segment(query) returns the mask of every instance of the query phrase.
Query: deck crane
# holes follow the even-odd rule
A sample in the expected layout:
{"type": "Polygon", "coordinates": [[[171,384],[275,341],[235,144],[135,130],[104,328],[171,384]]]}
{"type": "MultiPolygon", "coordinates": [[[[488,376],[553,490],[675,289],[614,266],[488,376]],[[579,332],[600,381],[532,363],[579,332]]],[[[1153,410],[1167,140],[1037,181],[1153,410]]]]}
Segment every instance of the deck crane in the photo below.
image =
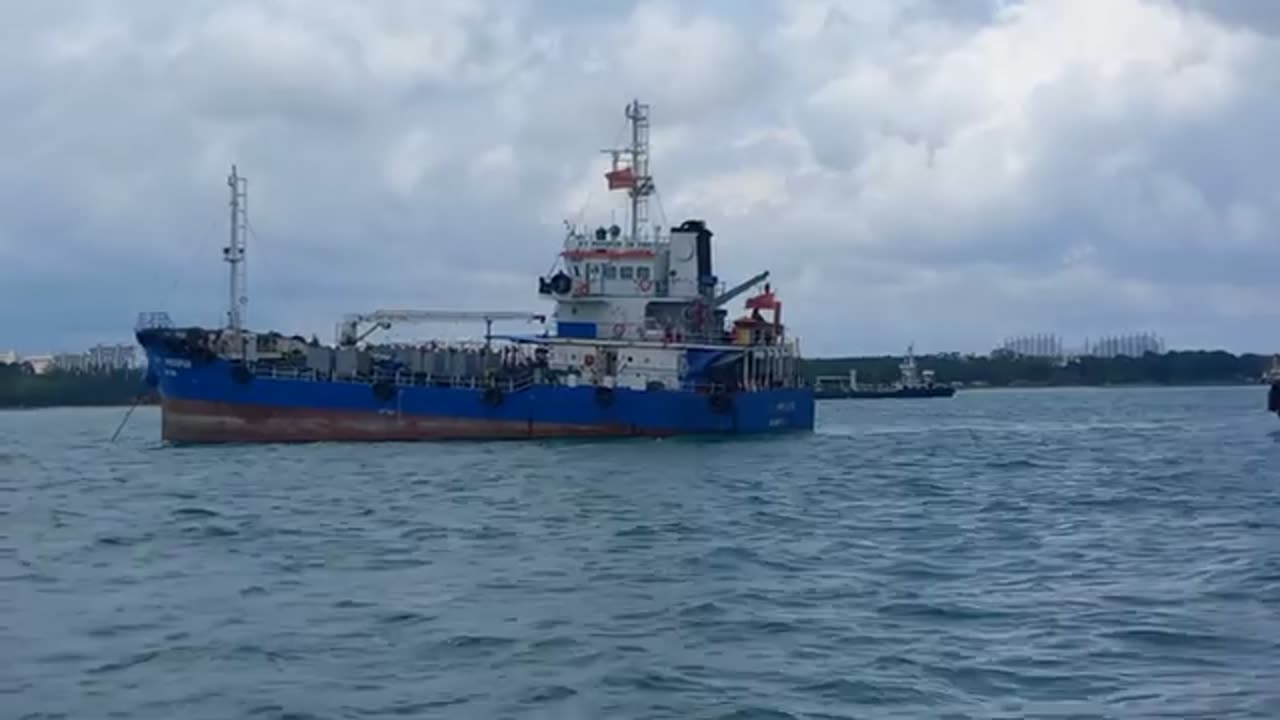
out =
{"type": "Polygon", "coordinates": [[[367,313],[356,313],[345,315],[337,325],[336,340],[339,347],[354,347],[378,329],[388,329],[395,323],[453,322],[462,321],[483,321],[486,327],[485,338],[487,346],[492,334],[492,324],[496,321],[523,321],[545,323],[546,315],[511,311],[446,311],[424,310],[378,310],[367,313]],[[363,324],[372,325],[361,333],[359,327],[363,324]]]}
{"type": "Polygon", "coordinates": [[[712,302],[712,307],[720,307],[767,279],[770,275],[769,271],[763,271],[721,294],[715,297],[712,302]]]}

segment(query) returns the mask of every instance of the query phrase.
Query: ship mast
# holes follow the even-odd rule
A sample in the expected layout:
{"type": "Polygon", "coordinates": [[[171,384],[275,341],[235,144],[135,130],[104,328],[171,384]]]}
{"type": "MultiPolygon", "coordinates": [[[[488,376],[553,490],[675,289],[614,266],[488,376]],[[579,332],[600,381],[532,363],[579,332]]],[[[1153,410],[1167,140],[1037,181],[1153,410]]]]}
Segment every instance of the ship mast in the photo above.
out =
{"type": "Polygon", "coordinates": [[[245,238],[247,234],[247,179],[239,176],[236,166],[232,165],[231,172],[227,179],[227,183],[230,190],[230,234],[229,243],[223,250],[224,259],[229,265],[229,300],[227,314],[227,322],[235,342],[243,354],[241,336],[244,325],[244,311],[248,301],[247,292],[247,275],[245,238]]]}
{"type": "Polygon", "coordinates": [[[649,106],[636,99],[627,106],[625,114],[631,126],[631,142],[628,148],[607,150],[613,157],[612,171],[607,174],[610,189],[628,188],[631,203],[630,222],[630,242],[639,242],[641,229],[648,224],[648,198],[653,192],[654,184],[649,172],[649,106]],[[619,159],[622,154],[628,155],[628,167],[619,167],[619,159]]]}
{"type": "Polygon", "coordinates": [[[648,197],[653,187],[652,179],[649,175],[649,105],[640,103],[637,98],[627,109],[627,116],[632,124],[632,141],[631,152],[632,166],[636,181],[630,191],[631,203],[631,242],[640,242],[640,228],[646,226],[648,221],[648,197]]]}

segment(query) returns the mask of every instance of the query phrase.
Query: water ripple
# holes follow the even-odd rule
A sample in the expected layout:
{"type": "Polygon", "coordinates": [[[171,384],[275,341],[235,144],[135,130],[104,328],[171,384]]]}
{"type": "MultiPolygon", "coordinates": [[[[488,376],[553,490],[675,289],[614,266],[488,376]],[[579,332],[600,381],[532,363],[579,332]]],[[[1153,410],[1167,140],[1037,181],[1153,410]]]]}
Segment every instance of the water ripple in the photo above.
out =
{"type": "Polygon", "coordinates": [[[115,409],[0,413],[0,689],[6,717],[261,718],[527,717],[764,718],[1280,717],[1280,483],[1280,449],[1253,387],[1237,389],[963,393],[948,402],[822,403],[816,434],[758,442],[695,441],[315,445],[248,448],[162,448],[155,411],[139,410],[116,446],[104,443],[120,417],[115,409]]]}

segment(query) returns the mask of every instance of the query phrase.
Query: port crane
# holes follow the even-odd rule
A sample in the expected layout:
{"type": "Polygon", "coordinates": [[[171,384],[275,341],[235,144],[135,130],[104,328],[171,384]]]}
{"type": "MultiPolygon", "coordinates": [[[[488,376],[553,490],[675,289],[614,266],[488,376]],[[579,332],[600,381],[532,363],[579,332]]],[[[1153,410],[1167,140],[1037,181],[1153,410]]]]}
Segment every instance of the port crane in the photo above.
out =
{"type": "Polygon", "coordinates": [[[512,311],[449,311],[427,310],[378,310],[367,313],[356,313],[345,315],[337,325],[336,340],[339,347],[354,347],[378,329],[388,329],[394,324],[403,323],[452,322],[481,321],[486,325],[485,339],[487,345],[492,335],[492,324],[496,321],[522,321],[545,323],[546,315],[512,311]],[[361,332],[361,325],[372,325],[361,332]]]}

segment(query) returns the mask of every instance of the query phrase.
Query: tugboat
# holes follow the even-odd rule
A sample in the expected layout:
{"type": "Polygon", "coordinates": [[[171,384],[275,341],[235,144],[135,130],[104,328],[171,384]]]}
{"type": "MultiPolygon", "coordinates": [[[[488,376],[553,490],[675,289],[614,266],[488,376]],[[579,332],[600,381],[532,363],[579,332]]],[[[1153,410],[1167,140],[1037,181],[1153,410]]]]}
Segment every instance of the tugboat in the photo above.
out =
{"type": "Polygon", "coordinates": [[[885,386],[858,385],[856,370],[850,370],[847,381],[842,376],[821,376],[816,379],[815,395],[816,399],[869,399],[940,398],[953,397],[956,391],[954,387],[937,383],[932,370],[919,371],[914,358],[913,346],[909,346],[904,361],[899,364],[900,378],[896,384],[885,386]]]}
{"type": "Polygon", "coordinates": [[[787,334],[780,318],[781,304],[770,285],[745,301],[752,316],[726,329],[727,303],[761,285],[767,271],[726,290],[713,272],[712,232],[702,220],[689,219],[667,231],[648,224],[647,201],[656,186],[649,170],[649,107],[635,100],[625,111],[632,130],[629,147],[609,151],[613,162],[605,177],[608,189],[626,191],[630,199],[629,232],[616,225],[591,229],[568,225],[552,274],[538,278],[538,295],[554,305],[549,328],[546,314],[509,311],[381,310],[342,317],[333,345],[272,332],[258,333],[245,328],[245,248],[247,183],[233,165],[230,177],[231,238],[222,255],[230,267],[228,319],[223,328],[175,327],[165,312],[140,314],[136,335],[148,358],[148,379],[161,396],[162,440],[178,443],[357,441],[746,434],[813,430],[815,392],[801,379],[799,343],[787,334]],[[483,343],[376,344],[368,341],[373,332],[398,323],[475,321],[485,323],[483,343]],[[494,322],[542,323],[540,334],[494,334],[494,322]]]}

